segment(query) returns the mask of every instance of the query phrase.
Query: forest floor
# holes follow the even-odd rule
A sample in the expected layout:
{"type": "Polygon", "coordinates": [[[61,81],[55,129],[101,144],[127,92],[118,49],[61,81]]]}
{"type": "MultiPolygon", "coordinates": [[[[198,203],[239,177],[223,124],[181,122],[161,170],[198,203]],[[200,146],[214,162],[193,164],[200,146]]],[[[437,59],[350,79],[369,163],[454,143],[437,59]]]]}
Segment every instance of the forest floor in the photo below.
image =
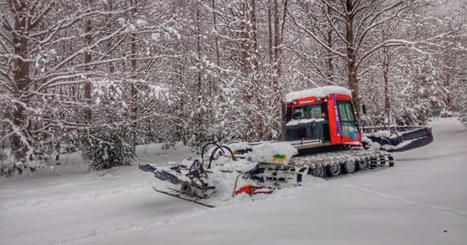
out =
{"type": "MultiPolygon", "coordinates": [[[[4,245],[11,244],[246,244],[451,244],[467,244],[467,130],[454,118],[448,118],[432,123],[435,140],[430,145],[407,152],[395,154],[396,166],[378,171],[372,171],[316,182],[299,187],[282,189],[277,193],[260,200],[250,200],[246,195],[236,201],[226,202],[213,209],[176,199],[154,192],[152,188],[153,177],[134,166],[117,168],[108,171],[88,172],[77,153],[62,158],[62,164],[49,171],[43,171],[30,176],[0,177],[0,243],[4,245]]],[[[139,160],[160,164],[179,161],[192,155],[188,148],[180,146],[176,149],[162,150],[157,144],[137,148],[139,160]]]]}

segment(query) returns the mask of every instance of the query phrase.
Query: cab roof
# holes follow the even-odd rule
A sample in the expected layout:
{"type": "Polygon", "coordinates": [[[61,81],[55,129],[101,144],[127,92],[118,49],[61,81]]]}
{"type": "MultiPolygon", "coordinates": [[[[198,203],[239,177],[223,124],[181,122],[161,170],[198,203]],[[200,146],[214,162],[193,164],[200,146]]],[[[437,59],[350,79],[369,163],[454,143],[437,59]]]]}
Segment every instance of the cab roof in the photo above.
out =
{"type": "Polygon", "coordinates": [[[327,96],[331,94],[340,94],[347,95],[351,98],[351,91],[348,89],[344,87],[338,86],[323,86],[325,87],[320,87],[316,88],[303,90],[292,92],[286,95],[285,102],[291,102],[300,98],[313,97],[319,98],[327,96]]]}

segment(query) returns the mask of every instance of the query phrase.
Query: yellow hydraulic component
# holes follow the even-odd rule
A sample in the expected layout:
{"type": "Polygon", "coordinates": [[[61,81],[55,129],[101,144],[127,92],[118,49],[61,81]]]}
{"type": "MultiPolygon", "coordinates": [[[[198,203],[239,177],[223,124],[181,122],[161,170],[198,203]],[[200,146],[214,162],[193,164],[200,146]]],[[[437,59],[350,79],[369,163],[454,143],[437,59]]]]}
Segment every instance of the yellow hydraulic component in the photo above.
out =
{"type": "Polygon", "coordinates": [[[278,164],[282,164],[286,163],[287,157],[285,154],[275,154],[273,157],[273,163],[278,164]]]}

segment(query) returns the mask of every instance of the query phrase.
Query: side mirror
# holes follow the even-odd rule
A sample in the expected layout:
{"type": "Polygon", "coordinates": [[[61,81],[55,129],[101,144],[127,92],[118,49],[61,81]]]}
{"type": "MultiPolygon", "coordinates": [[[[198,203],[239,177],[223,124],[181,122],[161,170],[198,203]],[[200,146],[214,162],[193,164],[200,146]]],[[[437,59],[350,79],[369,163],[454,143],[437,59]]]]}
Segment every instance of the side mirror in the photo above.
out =
{"type": "Polygon", "coordinates": [[[363,114],[367,114],[367,112],[366,105],[364,104],[362,104],[362,110],[363,114]]]}

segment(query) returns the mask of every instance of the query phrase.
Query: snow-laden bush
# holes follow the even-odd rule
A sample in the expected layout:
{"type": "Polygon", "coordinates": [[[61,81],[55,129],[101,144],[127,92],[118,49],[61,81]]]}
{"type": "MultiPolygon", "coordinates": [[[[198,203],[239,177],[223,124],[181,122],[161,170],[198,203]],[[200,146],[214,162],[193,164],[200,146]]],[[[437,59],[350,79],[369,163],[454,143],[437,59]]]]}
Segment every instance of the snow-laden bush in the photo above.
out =
{"type": "Polygon", "coordinates": [[[467,113],[465,113],[463,114],[459,117],[459,119],[467,128],[467,113]]]}
{"type": "Polygon", "coordinates": [[[81,147],[82,157],[88,162],[90,170],[95,170],[108,169],[116,166],[129,165],[131,161],[135,156],[134,148],[127,142],[122,134],[113,130],[105,129],[94,129],[89,134],[82,138],[81,143],[81,147]]]}
{"type": "Polygon", "coordinates": [[[465,126],[467,127],[467,107],[460,113],[459,118],[459,119],[464,125],[465,126]]]}
{"type": "Polygon", "coordinates": [[[7,172],[7,168],[4,163],[4,162],[8,157],[7,153],[4,148],[0,146],[0,176],[5,175],[7,172]]]}
{"type": "Polygon", "coordinates": [[[467,127],[467,95],[465,94],[463,94],[463,98],[461,100],[461,105],[459,109],[459,116],[458,118],[465,127],[467,127]]]}
{"type": "Polygon", "coordinates": [[[400,109],[394,116],[396,124],[397,125],[423,125],[427,123],[430,112],[427,107],[419,106],[414,106],[414,108],[410,108],[408,107],[400,109]]]}
{"type": "Polygon", "coordinates": [[[362,126],[371,126],[394,125],[422,125],[426,124],[428,120],[429,110],[423,107],[419,107],[413,108],[405,107],[407,108],[400,108],[392,111],[392,121],[382,112],[374,112],[371,114],[362,115],[361,120],[362,126]]]}

